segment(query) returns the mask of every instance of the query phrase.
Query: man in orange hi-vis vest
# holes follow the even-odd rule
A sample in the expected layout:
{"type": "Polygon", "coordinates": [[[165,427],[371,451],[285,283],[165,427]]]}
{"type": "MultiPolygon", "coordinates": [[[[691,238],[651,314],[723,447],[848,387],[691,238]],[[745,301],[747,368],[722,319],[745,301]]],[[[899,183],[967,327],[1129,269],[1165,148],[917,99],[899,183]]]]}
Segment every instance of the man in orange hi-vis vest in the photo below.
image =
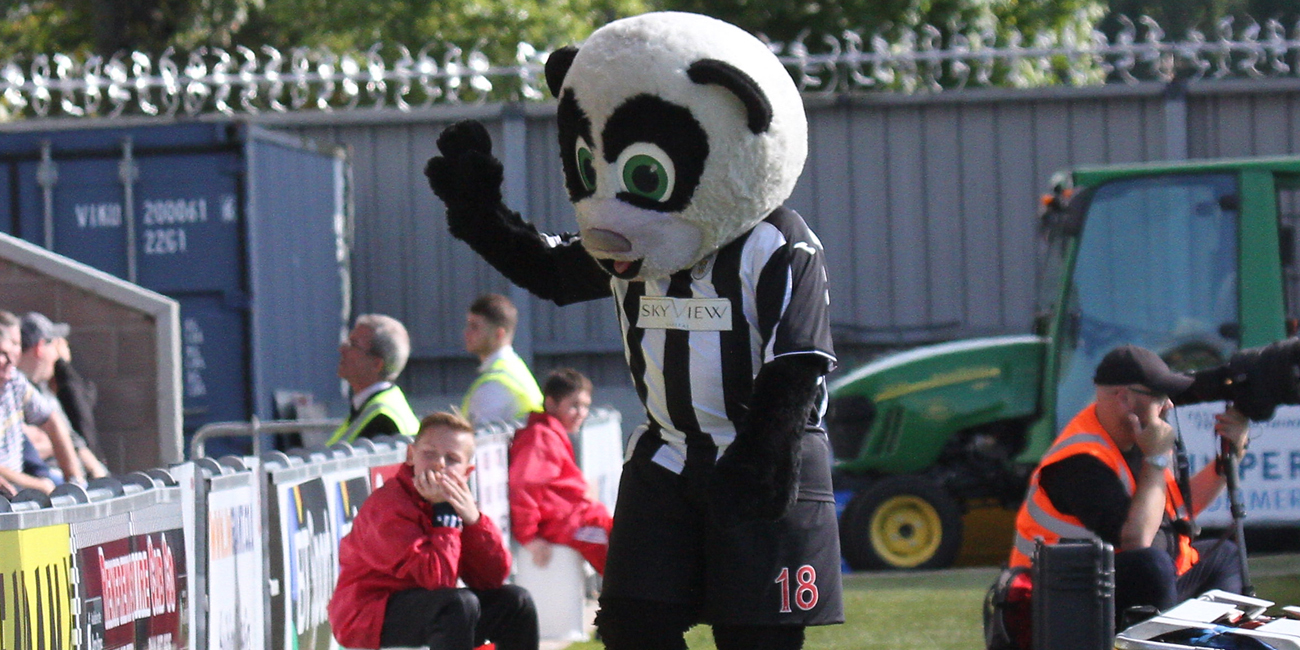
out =
{"type": "MultiPolygon", "coordinates": [[[[1171,371],[1159,355],[1131,344],[1110,351],[1095,371],[1096,400],[1073,418],[1047,452],[1031,477],[1026,497],[1018,513],[1010,565],[1029,567],[1035,537],[1052,544],[1064,538],[1099,538],[1115,548],[1116,613],[1137,605],[1153,606],[1161,610],[1214,588],[1241,593],[1242,578],[1237,547],[1229,540],[1192,541],[1190,519],[1213,501],[1226,485],[1212,462],[1189,479],[1190,505],[1175,478],[1173,456],[1176,434],[1164,417],[1173,406],[1171,399],[1192,384],[1192,377],[1171,371]]],[[[1216,416],[1215,430],[1239,456],[1247,441],[1247,418],[1233,408],[1216,416]]]]}

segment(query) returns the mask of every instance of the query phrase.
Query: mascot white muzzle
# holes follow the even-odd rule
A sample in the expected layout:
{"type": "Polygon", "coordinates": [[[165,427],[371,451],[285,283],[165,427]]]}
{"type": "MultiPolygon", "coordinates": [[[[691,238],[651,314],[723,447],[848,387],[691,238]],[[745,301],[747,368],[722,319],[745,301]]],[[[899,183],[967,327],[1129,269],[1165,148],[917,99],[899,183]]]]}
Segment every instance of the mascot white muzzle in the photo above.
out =
{"type": "Polygon", "coordinates": [[[609,272],[623,279],[655,279],[691,266],[753,227],[788,198],[801,172],[807,153],[807,126],[801,98],[787,71],[763,43],[734,25],[696,14],[660,12],[615,21],[594,32],[580,48],[556,51],[546,63],[547,81],[559,99],[558,124],[567,191],[574,205],[584,247],[609,272]]]}

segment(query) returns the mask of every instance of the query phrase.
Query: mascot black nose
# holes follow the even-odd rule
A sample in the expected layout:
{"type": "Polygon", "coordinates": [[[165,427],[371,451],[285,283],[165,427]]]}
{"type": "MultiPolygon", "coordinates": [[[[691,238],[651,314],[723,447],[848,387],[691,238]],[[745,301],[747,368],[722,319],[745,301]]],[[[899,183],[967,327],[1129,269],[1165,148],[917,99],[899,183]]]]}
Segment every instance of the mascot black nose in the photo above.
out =
{"type": "Polygon", "coordinates": [[[625,237],[615,232],[604,229],[595,228],[583,231],[582,235],[589,248],[610,253],[623,253],[632,251],[632,243],[625,237]]]}

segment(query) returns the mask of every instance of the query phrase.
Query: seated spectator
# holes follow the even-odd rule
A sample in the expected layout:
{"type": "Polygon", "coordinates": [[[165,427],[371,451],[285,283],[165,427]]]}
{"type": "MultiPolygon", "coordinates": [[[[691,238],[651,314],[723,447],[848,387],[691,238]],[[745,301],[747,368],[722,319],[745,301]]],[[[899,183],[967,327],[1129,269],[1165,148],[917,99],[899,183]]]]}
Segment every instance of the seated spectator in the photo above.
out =
{"type": "Polygon", "coordinates": [[[576,549],[597,572],[603,575],[612,520],[605,506],[596,499],[577,464],[571,436],[578,432],[588,415],[591,402],[592,383],[577,370],[565,368],[551,372],[542,386],[544,413],[531,413],[525,427],[516,432],[510,449],[509,494],[513,537],[529,551],[535,565],[545,567],[549,562],[552,544],[562,544],[576,549]]]}
{"type": "MultiPolygon", "coordinates": [[[[1013,567],[1032,567],[1035,538],[1052,545],[1067,537],[1090,537],[1110,543],[1114,548],[1115,609],[1123,617],[1131,606],[1162,611],[1214,588],[1241,594],[1243,581],[1237,545],[1225,539],[1195,540],[1191,519],[1214,501],[1227,484],[1214,463],[1208,463],[1188,480],[1185,493],[1175,472],[1174,451],[1177,433],[1166,420],[1175,398],[1193,383],[1192,376],[1171,371],[1163,359],[1149,349],[1128,345],[1112,349],[1094,370],[1095,402],[1082,409],[1066,426],[1033,473],[1016,521],[1017,529],[1009,563],[1013,567]]],[[[1248,421],[1243,414],[1230,407],[1215,417],[1214,430],[1239,457],[1248,442],[1248,421]]]]}
{"type": "Polygon", "coordinates": [[[14,314],[0,310],[0,486],[11,492],[27,488],[34,488],[48,493],[56,486],[50,479],[24,473],[25,447],[31,443],[24,433],[24,424],[30,424],[40,428],[54,444],[61,465],[72,481],[84,482],[84,475],[72,449],[70,434],[65,423],[52,416],[54,407],[49,400],[39,393],[17,366],[21,353],[19,320],[14,314]]]}
{"type": "MultiPolygon", "coordinates": [[[[97,478],[109,475],[107,468],[89,447],[85,438],[73,427],[63,405],[50,383],[55,377],[57,364],[61,361],[70,361],[70,351],[66,338],[70,330],[68,324],[51,322],[45,315],[30,311],[21,318],[21,355],[18,361],[18,368],[23,372],[36,388],[55,407],[52,417],[61,419],[68,427],[77,459],[90,477],[97,478]]],[[[29,425],[24,428],[41,459],[48,465],[55,460],[55,450],[49,437],[39,428],[29,425]]],[[[50,476],[57,483],[62,482],[63,473],[52,470],[50,476]]]]}
{"type": "MultiPolygon", "coordinates": [[[[30,434],[23,442],[23,454],[22,473],[41,479],[50,481],[48,487],[52,490],[59,482],[54,480],[53,471],[42,457],[32,440],[30,434]]],[[[24,429],[34,429],[29,425],[24,425],[24,429]]],[[[48,445],[48,437],[41,433],[48,445]]]]}
{"type": "Polygon", "coordinates": [[[85,444],[84,450],[78,448],[79,456],[90,470],[91,463],[90,458],[101,465],[102,451],[94,411],[97,402],[98,392],[96,384],[83,376],[71,362],[71,351],[66,339],[58,339],[54,342],[59,350],[59,358],[55,363],[53,376],[47,383],[50,390],[57,398],[73,432],[78,434],[85,444]]]}
{"type": "Polygon", "coordinates": [[[351,530],[339,545],[339,578],[328,609],[333,634],[341,645],[351,648],[419,646],[450,650],[468,650],[490,639],[499,650],[537,650],[539,644],[537,613],[529,593],[520,587],[504,584],[511,566],[510,554],[496,525],[479,511],[468,484],[475,448],[473,428],[464,418],[448,413],[435,413],[423,419],[396,478],[380,487],[362,504],[351,530]],[[468,588],[456,588],[457,580],[463,580],[468,588]]]}

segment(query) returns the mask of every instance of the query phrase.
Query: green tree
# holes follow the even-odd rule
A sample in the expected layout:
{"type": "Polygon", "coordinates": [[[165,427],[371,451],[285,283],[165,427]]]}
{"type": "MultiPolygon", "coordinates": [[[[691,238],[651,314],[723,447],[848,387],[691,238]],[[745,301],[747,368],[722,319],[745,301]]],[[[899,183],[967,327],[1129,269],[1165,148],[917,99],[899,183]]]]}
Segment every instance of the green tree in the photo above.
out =
{"type": "Polygon", "coordinates": [[[85,53],[93,50],[93,23],[89,16],[82,15],[81,7],[67,6],[57,0],[40,0],[31,2],[0,3],[0,59],[9,58],[25,53],[56,52],[85,53]]]}
{"type": "Polygon", "coordinates": [[[1042,33],[1057,33],[1085,25],[1089,26],[1104,13],[1105,0],[1052,0],[1040,2],[1022,2],[1018,0],[663,0],[665,8],[708,14],[736,24],[752,32],[764,34],[773,41],[788,42],[807,32],[810,46],[823,35],[838,37],[847,29],[866,36],[879,33],[888,37],[907,31],[913,32],[927,24],[937,28],[947,37],[954,31],[990,30],[1004,37],[1012,28],[1031,39],[1042,33]]]}
{"type": "Polygon", "coordinates": [[[198,43],[218,43],[229,40],[231,34],[239,30],[252,7],[262,1],[258,0],[11,0],[0,5],[4,23],[0,27],[0,56],[8,57],[59,52],[84,55],[97,54],[105,58],[117,53],[140,51],[156,55],[170,46],[186,47],[198,43]]]}
{"type": "MultiPolygon", "coordinates": [[[[864,38],[863,49],[874,52],[882,47],[875,37],[880,37],[892,54],[911,49],[947,49],[957,44],[959,36],[971,49],[1060,44],[1067,41],[1086,43],[1096,22],[1105,14],[1105,0],[1049,0],[1031,3],[1018,0],[661,0],[670,9],[702,13],[721,18],[781,44],[801,40],[812,53],[827,51],[826,36],[843,42],[846,30],[864,38]]],[[[994,84],[1040,85],[1056,83],[1065,76],[1099,78],[1100,71],[1081,69],[1086,64],[1051,61],[1047,66],[1026,59],[1012,63],[1002,60],[995,64],[989,79],[994,84]]],[[[920,83],[914,74],[904,74],[880,80],[880,88],[912,90],[920,83]]],[[[948,87],[962,82],[950,66],[935,77],[937,82],[948,87]]]]}
{"type": "Polygon", "coordinates": [[[513,55],[517,42],[529,42],[540,48],[572,42],[585,38],[592,30],[610,20],[647,11],[652,7],[647,0],[465,0],[458,2],[427,0],[371,0],[367,1],[309,0],[267,0],[264,7],[250,13],[250,20],[235,38],[236,42],[280,47],[321,46],[339,50],[365,50],[375,43],[403,44],[415,50],[432,41],[449,42],[468,47],[483,41],[488,49],[513,55]]]}
{"type": "Polygon", "coordinates": [[[1122,29],[1122,16],[1136,24],[1140,17],[1147,16],[1155,20],[1165,33],[1167,39],[1182,40],[1193,28],[1212,40],[1219,35],[1218,25],[1226,17],[1234,18],[1232,28],[1237,34],[1253,19],[1262,24],[1269,19],[1278,19],[1288,31],[1294,29],[1300,19],[1300,4],[1292,0],[1111,0],[1108,13],[1099,28],[1112,37],[1122,29]]]}
{"type": "Polygon", "coordinates": [[[432,41],[451,42],[467,49],[481,42],[494,61],[511,60],[520,41],[542,48],[579,41],[604,22],[653,9],[652,0],[400,0],[3,0],[0,4],[0,57],[57,52],[106,55],[137,50],[156,55],[171,47],[183,52],[204,46],[228,48],[240,44],[256,49],[263,45],[286,49],[300,46],[329,48],[338,51],[366,51],[373,43],[402,44],[415,50],[432,41]]]}
{"type": "MultiPolygon", "coordinates": [[[[345,56],[365,67],[365,53],[377,44],[386,66],[402,59],[402,46],[415,58],[424,51],[441,69],[449,59],[469,63],[469,52],[479,51],[498,67],[514,63],[519,43],[529,43],[539,52],[581,41],[597,27],[611,20],[652,10],[654,0],[0,0],[0,65],[9,59],[25,70],[42,54],[65,53],[84,60],[92,54],[106,58],[138,51],[157,56],[170,49],[174,64],[184,66],[190,53],[208,48],[207,65],[215,64],[211,48],[222,48],[235,57],[232,67],[242,66],[242,55],[233,49],[246,46],[264,64],[267,60],[263,46],[275,47],[288,60],[297,48],[308,48],[309,66],[328,65],[333,55],[345,56]]],[[[519,80],[498,77],[490,93],[468,90],[470,99],[519,97],[519,80]]],[[[416,103],[426,100],[421,86],[404,98],[416,103]]],[[[350,97],[339,95],[328,101],[346,104],[350,97]]]]}
{"type": "MultiPolygon", "coordinates": [[[[266,0],[264,6],[249,12],[248,20],[231,39],[231,43],[257,50],[265,44],[287,53],[297,47],[317,48],[337,53],[364,54],[378,43],[383,60],[390,63],[400,60],[403,46],[411,56],[419,56],[423,51],[440,66],[458,50],[463,64],[471,51],[481,52],[496,66],[509,66],[516,59],[519,43],[528,43],[540,52],[577,42],[608,21],[650,10],[649,0],[462,0],[458,2],[427,0],[386,0],[350,1],[328,0],[266,0]]],[[[519,97],[518,80],[498,78],[488,98],[506,99],[519,97]]],[[[408,99],[417,103],[425,99],[417,88],[408,99]]]]}

